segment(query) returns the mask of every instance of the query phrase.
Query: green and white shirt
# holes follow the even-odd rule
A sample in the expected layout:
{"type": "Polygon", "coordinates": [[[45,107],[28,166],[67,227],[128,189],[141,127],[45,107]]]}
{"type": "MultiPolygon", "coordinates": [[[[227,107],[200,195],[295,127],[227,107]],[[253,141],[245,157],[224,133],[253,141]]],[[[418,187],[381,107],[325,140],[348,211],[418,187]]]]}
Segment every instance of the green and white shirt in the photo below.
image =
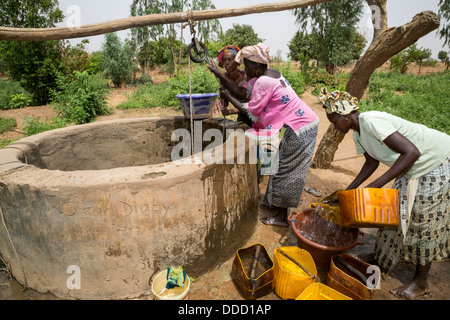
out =
{"type": "Polygon", "coordinates": [[[360,132],[354,131],[353,138],[358,154],[363,154],[366,152],[373,158],[390,167],[395,163],[400,154],[389,148],[383,141],[392,134],[397,131],[408,139],[418,148],[421,153],[419,158],[404,176],[407,178],[416,178],[424,175],[431,171],[443,163],[450,155],[450,136],[437,130],[431,129],[423,125],[408,121],[385,112],[373,111],[360,113],[359,118],[359,122],[360,132]]]}

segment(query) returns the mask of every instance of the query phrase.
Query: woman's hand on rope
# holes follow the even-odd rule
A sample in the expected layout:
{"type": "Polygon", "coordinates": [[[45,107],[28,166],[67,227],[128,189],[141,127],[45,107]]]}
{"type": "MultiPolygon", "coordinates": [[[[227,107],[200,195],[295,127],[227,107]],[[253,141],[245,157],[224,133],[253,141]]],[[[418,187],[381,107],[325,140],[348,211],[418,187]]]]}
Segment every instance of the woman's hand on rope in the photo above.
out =
{"type": "Polygon", "coordinates": [[[220,97],[225,100],[230,101],[231,101],[232,98],[231,97],[229,90],[221,86],[219,91],[220,93],[220,97]]]}
{"type": "Polygon", "coordinates": [[[208,65],[207,66],[210,70],[215,76],[220,77],[222,74],[218,68],[214,63],[212,63],[208,65]]]}

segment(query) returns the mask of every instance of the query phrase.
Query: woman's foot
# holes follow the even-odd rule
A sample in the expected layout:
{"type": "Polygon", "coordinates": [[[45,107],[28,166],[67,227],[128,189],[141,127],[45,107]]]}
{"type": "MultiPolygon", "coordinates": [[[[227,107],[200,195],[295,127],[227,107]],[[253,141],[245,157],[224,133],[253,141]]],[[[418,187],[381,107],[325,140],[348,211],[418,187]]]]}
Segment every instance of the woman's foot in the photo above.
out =
{"type": "Polygon", "coordinates": [[[288,227],[289,225],[287,218],[288,208],[282,208],[274,206],[273,206],[269,209],[270,211],[278,213],[274,216],[270,216],[264,217],[260,216],[259,218],[262,223],[268,225],[280,227],[288,227]]]}
{"type": "Polygon", "coordinates": [[[429,264],[423,265],[417,264],[415,274],[413,280],[409,283],[396,289],[389,291],[394,295],[399,298],[405,299],[409,299],[411,300],[416,298],[427,294],[430,292],[427,281],[428,273],[431,267],[431,263],[427,263],[429,264]]]}
{"type": "Polygon", "coordinates": [[[412,300],[424,295],[428,294],[430,292],[428,286],[423,287],[418,285],[416,282],[412,281],[412,282],[406,285],[400,287],[396,289],[389,291],[395,296],[402,299],[412,300]]]}

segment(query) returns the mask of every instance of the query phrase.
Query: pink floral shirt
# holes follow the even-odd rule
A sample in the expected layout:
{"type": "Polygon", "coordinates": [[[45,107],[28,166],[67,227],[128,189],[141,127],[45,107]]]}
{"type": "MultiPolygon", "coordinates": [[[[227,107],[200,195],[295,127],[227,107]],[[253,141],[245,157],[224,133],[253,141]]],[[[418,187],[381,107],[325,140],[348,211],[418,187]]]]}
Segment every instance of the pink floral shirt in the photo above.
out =
{"type": "Polygon", "coordinates": [[[298,135],[309,128],[318,124],[319,118],[305,102],[299,98],[287,80],[282,76],[277,79],[266,76],[262,76],[254,83],[251,95],[251,99],[248,104],[244,104],[249,116],[254,122],[252,128],[246,131],[248,135],[258,137],[265,136],[267,137],[276,135],[284,125],[287,125],[298,135]]]}

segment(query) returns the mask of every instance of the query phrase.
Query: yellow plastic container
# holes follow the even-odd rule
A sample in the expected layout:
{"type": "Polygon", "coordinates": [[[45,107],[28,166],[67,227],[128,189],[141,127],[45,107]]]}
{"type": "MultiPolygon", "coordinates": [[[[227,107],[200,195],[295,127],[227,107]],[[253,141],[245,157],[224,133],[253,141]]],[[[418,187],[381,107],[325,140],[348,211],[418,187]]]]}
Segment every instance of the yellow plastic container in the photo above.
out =
{"type": "MultiPolygon", "coordinates": [[[[284,256],[275,249],[274,252],[274,276],[275,290],[278,296],[284,299],[294,299],[310,285],[316,281],[292,261],[288,258],[284,256]]],[[[300,263],[317,277],[317,269],[311,254],[307,251],[298,247],[281,247],[282,251],[300,263]]]]}
{"type": "Polygon", "coordinates": [[[343,190],[336,190],[336,191],[322,199],[321,199],[319,203],[314,203],[310,204],[310,208],[317,210],[318,214],[326,220],[331,221],[336,224],[342,225],[339,205],[338,194],[343,190]]]}
{"type": "Polygon", "coordinates": [[[352,300],[351,298],[325,285],[321,283],[313,283],[306,288],[295,300],[352,300]]]}
{"type": "Polygon", "coordinates": [[[341,220],[342,225],[350,227],[363,228],[391,226],[397,226],[399,223],[399,199],[398,190],[394,189],[368,188],[360,188],[344,191],[338,193],[341,220]]]}
{"type": "Polygon", "coordinates": [[[399,199],[398,190],[394,189],[370,188],[359,188],[344,191],[338,190],[323,199],[318,203],[312,203],[309,207],[315,209],[321,217],[334,223],[343,226],[351,228],[375,228],[389,226],[397,226],[399,223],[399,199]]]}

